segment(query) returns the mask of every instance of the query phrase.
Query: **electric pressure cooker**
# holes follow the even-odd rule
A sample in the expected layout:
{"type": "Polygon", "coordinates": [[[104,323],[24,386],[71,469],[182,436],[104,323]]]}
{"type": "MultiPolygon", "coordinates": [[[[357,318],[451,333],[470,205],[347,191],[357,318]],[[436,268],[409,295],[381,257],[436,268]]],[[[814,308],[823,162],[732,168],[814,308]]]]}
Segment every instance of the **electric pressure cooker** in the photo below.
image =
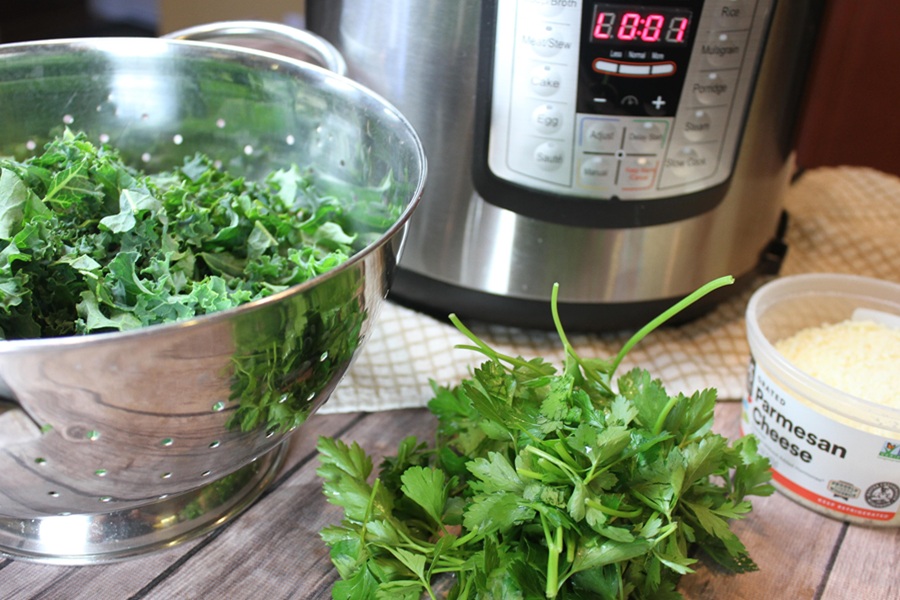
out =
{"type": "Polygon", "coordinates": [[[422,137],[431,169],[424,201],[413,218],[392,297],[423,310],[528,327],[549,327],[552,284],[559,283],[559,310],[565,328],[598,331],[639,326],[710,279],[730,273],[739,281],[683,315],[691,319],[754,281],[760,272],[776,272],[785,250],[783,199],[794,170],[793,149],[795,123],[822,5],[822,0],[601,0],[307,0],[308,27],[335,44],[347,60],[350,76],[386,97],[406,115],[422,137]]]}

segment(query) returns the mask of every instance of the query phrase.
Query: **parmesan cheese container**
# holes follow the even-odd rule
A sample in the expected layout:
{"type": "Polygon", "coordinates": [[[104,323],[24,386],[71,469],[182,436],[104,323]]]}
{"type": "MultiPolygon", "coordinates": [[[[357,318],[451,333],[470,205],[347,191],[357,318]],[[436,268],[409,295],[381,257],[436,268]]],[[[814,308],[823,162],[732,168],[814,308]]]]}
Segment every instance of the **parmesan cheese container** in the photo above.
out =
{"type": "Polygon", "coordinates": [[[760,452],[771,460],[775,488],[802,505],[833,518],[871,526],[900,526],[900,361],[900,328],[900,284],[852,275],[810,274],[780,278],[763,285],[752,295],[746,312],[747,332],[751,355],[747,394],[743,401],[741,432],[756,434],[760,452]]]}

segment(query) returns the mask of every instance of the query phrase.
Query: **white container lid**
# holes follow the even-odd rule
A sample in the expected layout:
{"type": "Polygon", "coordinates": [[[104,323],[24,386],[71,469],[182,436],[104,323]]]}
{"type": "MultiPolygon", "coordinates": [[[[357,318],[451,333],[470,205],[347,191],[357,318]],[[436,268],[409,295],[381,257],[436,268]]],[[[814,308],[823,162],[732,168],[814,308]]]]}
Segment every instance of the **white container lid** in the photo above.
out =
{"type": "Polygon", "coordinates": [[[900,409],[869,401],[831,386],[807,374],[792,364],[777,351],[774,344],[804,329],[853,319],[855,312],[861,309],[878,311],[890,317],[900,318],[900,284],[856,275],[822,273],[791,276],[774,280],[760,287],[751,298],[746,311],[747,336],[754,359],[779,377],[792,393],[818,408],[864,426],[900,433],[900,409]]]}

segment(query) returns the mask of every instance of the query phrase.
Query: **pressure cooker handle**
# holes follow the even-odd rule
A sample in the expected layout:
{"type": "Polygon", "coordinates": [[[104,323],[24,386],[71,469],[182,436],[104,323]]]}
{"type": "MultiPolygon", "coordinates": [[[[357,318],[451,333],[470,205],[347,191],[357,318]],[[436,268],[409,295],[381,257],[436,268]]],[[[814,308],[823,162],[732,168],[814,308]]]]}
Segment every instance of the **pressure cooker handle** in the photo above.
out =
{"type": "Polygon", "coordinates": [[[163,38],[202,41],[210,41],[215,39],[236,38],[257,42],[275,43],[290,49],[300,51],[316,60],[321,66],[340,75],[345,76],[347,71],[346,61],[340,52],[328,41],[314,33],[278,23],[250,20],[216,22],[190,27],[166,34],[163,38]]]}

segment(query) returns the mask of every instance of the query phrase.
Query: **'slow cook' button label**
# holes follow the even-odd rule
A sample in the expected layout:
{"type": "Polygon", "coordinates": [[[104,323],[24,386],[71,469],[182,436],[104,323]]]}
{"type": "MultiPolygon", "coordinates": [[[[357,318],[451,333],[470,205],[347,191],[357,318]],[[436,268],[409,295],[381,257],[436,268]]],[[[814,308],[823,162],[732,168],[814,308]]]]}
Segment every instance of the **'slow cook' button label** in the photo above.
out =
{"type": "Polygon", "coordinates": [[[688,181],[699,179],[710,175],[716,170],[717,160],[705,146],[684,146],[669,154],[665,162],[666,172],[688,181]]]}

